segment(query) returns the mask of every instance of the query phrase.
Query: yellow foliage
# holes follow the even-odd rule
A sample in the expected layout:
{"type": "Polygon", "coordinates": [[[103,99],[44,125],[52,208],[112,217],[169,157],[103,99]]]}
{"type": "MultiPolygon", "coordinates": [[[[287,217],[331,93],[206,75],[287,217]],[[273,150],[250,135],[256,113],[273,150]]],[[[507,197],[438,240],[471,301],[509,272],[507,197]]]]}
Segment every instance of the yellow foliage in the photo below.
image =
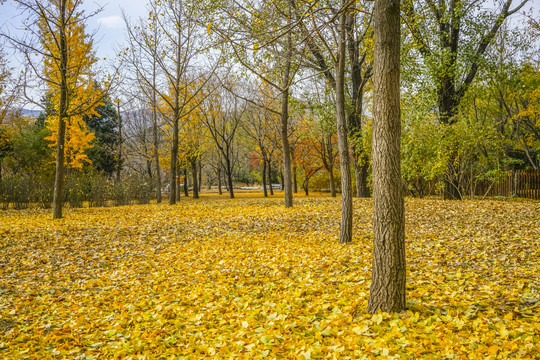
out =
{"type": "MultiPolygon", "coordinates": [[[[82,116],[79,115],[70,117],[66,122],[66,137],[64,146],[65,156],[65,165],[72,168],[81,169],[84,163],[91,163],[91,161],[85,153],[86,150],[92,147],[91,141],[95,139],[95,135],[88,130],[82,116]]],[[[49,117],[47,120],[47,126],[51,131],[51,135],[44,139],[51,141],[50,147],[55,148],[58,135],[58,117],[49,117]]]]}
{"type": "Polygon", "coordinates": [[[538,230],[540,203],[535,202],[407,200],[407,233],[408,310],[398,314],[365,314],[370,284],[372,199],[358,199],[354,201],[355,224],[353,245],[339,245],[340,200],[318,195],[310,198],[298,197],[293,209],[284,209],[280,198],[263,199],[261,194],[242,194],[234,200],[205,195],[199,200],[183,199],[181,206],[149,205],[94,209],[68,209],[65,219],[52,222],[45,210],[0,212],[0,246],[3,261],[0,271],[0,353],[2,358],[84,358],[280,359],[535,359],[540,352],[540,302],[538,230]]]}
{"type": "MultiPolygon", "coordinates": [[[[66,27],[67,69],[66,80],[67,94],[66,129],[65,153],[66,157],[66,165],[75,168],[81,168],[84,162],[90,162],[89,158],[85,155],[85,151],[93,146],[89,143],[94,139],[94,135],[89,132],[83,120],[83,115],[92,116],[98,116],[95,110],[101,103],[104,93],[94,82],[94,73],[92,69],[97,60],[92,51],[92,40],[85,32],[85,26],[81,18],[82,14],[77,13],[73,0],[67,0],[67,12],[74,14],[66,27]]],[[[41,19],[40,28],[44,50],[52,55],[44,57],[44,74],[48,81],[49,87],[47,92],[53,108],[52,114],[46,120],[47,127],[51,130],[52,135],[46,139],[52,141],[51,147],[56,147],[58,130],[61,95],[61,86],[60,51],[58,39],[59,34],[51,31],[51,27],[47,25],[48,19],[41,19]]],[[[59,8],[53,10],[58,12],[59,8]]]]}

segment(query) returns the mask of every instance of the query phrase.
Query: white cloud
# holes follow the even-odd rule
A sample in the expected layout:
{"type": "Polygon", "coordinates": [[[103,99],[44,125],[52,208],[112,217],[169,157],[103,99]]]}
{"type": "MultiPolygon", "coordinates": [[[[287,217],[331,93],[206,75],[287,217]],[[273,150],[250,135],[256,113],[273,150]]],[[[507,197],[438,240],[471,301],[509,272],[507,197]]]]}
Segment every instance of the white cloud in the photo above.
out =
{"type": "Polygon", "coordinates": [[[114,16],[102,17],[98,19],[98,23],[104,27],[106,28],[117,29],[122,28],[124,24],[124,20],[119,16],[114,16]]]}

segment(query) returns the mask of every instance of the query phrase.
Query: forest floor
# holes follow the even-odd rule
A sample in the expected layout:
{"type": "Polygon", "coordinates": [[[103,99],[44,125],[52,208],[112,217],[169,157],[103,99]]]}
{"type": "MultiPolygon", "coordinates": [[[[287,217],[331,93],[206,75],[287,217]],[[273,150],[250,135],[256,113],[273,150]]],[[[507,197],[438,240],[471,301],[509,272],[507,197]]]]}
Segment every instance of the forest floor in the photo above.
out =
{"type": "Polygon", "coordinates": [[[0,211],[0,358],[70,358],[116,358],[257,359],[365,359],[482,359],[540,359],[540,201],[478,201],[406,200],[408,310],[398,314],[366,314],[370,280],[372,200],[354,199],[354,242],[350,245],[339,245],[340,200],[321,195],[295,198],[295,208],[283,209],[281,197],[265,199],[259,194],[239,194],[235,200],[208,194],[197,200],[183,198],[176,206],[154,204],[108,208],[66,209],[64,220],[52,221],[49,210],[0,211]]]}

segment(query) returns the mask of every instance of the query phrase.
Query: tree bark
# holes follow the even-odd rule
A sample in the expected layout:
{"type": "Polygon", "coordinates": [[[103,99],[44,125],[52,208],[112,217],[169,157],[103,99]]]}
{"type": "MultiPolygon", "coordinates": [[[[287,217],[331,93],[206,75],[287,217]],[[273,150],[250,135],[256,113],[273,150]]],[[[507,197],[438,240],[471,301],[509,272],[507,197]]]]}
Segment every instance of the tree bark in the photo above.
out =
{"type": "Polygon", "coordinates": [[[272,184],[271,167],[271,162],[269,161],[267,161],[268,169],[268,181],[270,193],[273,197],[274,193],[272,184]]]}
{"type": "Polygon", "coordinates": [[[368,170],[369,166],[368,162],[369,160],[366,156],[362,156],[362,165],[358,164],[358,161],[354,161],[355,174],[356,188],[356,197],[361,198],[368,198],[370,195],[367,185],[368,170]]]}
{"type": "Polygon", "coordinates": [[[177,173],[176,180],[177,184],[176,191],[176,200],[177,202],[180,201],[180,186],[181,182],[180,177],[180,171],[181,171],[179,166],[177,164],[177,173]]]}
{"type": "Polygon", "coordinates": [[[294,193],[298,193],[297,173],[297,167],[295,164],[293,167],[293,191],[294,193]]]}
{"type": "Polygon", "coordinates": [[[121,180],[121,178],[122,148],[122,118],[120,114],[120,103],[118,100],[117,104],[118,124],[118,158],[116,176],[116,180],[119,184],[121,180]]]}
{"type": "Polygon", "coordinates": [[[226,163],[226,171],[228,187],[230,198],[233,199],[234,197],[233,183],[232,176],[232,168],[231,163],[229,158],[227,158],[225,159],[226,163]]]}
{"type": "Polygon", "coordinates": [[[162,183],[160,163],[159,156],[159,139],[158,132],[157,105],[156,82],[156,61],[154,58],[153,62],[152,85],[152,110],[153,132],[154,159],[156,170],[156,195],[157,203],[162,203],[162,183]]]}
{"type": "Polygon", "coordinates": [[[188,167],[184,168],[184,191],[185,197],[189,197],[188,182],[188,175],[187,168],[188,167]]]}
{"type": "Polygon", "coordinates": [[[267,168],[266,163],[263,156],[263,166],[262,175],[263,189],[264,197],[268,197],[267,185],[266,176],[266,172],[267,168]]]}
{"type": "Polygon", "coordinates": [[[202,162],[200,158],[198,160],[198,191],[200,194],[202,187],[202,162]]]}
{"type": "MultiPolygon", "coordinates": [[[[281,86],[283,90],[282,95],[281,110],[281,114],[280,118],[281,122],[281,139],[282,143],[283,165],[284,198],[285,206],[287,209],[293,206],[292,182],[291,159],[290,146],[288,136],[288,123],[289,117],[288,112],[289,90],[290,75],[292,56],[292,31],[289,31],[287,35],[287,42],[285,58],[285,68],[283,72],[283,77],[281,86]]],[[[290,25],[292,21],[292,4],[289,3],[289,11],[288,24],[290,25]]]]}
{"type": "Polygon", "coordinates": [[[192,158],[190,161],[192,169],[191,168],[192,176],[192,190],[194,200],[199,198],[198,173],[197,168],[197,160],[192,158]]]}
{"type": "Polygon", "coordinates": [[[373,249],[372,280],[367,312],[375,313],[379,310],[386,312],[400,312],[406,309],[406,273],[405,250],[404,207],[403,189],[401,179],[400,156],[400,137],[401,133],[400,102],[400,0],[376,0],[374,11],[375,50],[374,59],[374,119],[373,142],[373,189],[374,207],[373,230],[374,234],[373,249]]]}
{"type": "Polygon", "coordinates": [[[68,104],[68,91],[67,78],[68,54],[66,34],[66,0],[62,0],[60,6],[60,60],[60,78],[61,76],[60,91],[59,123],[56,152],[56,166],[53,201],[53,219],[58,219],[62,218],[63,198],[64,172],[64,159],[65,153],[64,149],[66,128],[65,122],[67,118],[68,104]]]}
{"type": "MultiPolygon", "coordinates": [[[[347,123],[345,111],[345,95],[344,91],[345,69],[345,56],[346,58],[345,37],[346,33],[345,29],[346,11],[343,11],[340,18],[338,61],[336,65],[336,87],[335,89],[336,95],[337,131],[340,160],[342,203],[340,237],[340,243],[348,243],[352,242],[352,194],[349,151],[347,123]]],[[[346,4],[346,0],[342,0],[341,5],[343,8],[346,4]]]]}
{"type": "Polygon", "coordinates": [[[222,195],[222,179],[221,168],[220,164],[218,164],[217,173],[218,187],[218,191],[219,195],[222,195]]]}

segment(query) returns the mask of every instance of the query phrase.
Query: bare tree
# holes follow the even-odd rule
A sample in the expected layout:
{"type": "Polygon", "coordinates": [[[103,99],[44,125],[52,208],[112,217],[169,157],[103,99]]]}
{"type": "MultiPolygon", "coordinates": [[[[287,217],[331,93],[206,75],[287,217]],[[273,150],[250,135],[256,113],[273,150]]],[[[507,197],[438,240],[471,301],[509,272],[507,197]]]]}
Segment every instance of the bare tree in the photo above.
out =
{"type": "Polygon", "coordinates": [[[203,122],[208,129],[222,157],[224,168],[227,178],[227,185],[230,196],[230,198],[234,198],[233,179],[233,171],[235,163],[235,137],[246,109],[244,104],[236,97],[229,93],[222,94],[218,99],[216,92],[214,96],[210,97],[203,108],[203,113],[204,117],[203,122]]]}

